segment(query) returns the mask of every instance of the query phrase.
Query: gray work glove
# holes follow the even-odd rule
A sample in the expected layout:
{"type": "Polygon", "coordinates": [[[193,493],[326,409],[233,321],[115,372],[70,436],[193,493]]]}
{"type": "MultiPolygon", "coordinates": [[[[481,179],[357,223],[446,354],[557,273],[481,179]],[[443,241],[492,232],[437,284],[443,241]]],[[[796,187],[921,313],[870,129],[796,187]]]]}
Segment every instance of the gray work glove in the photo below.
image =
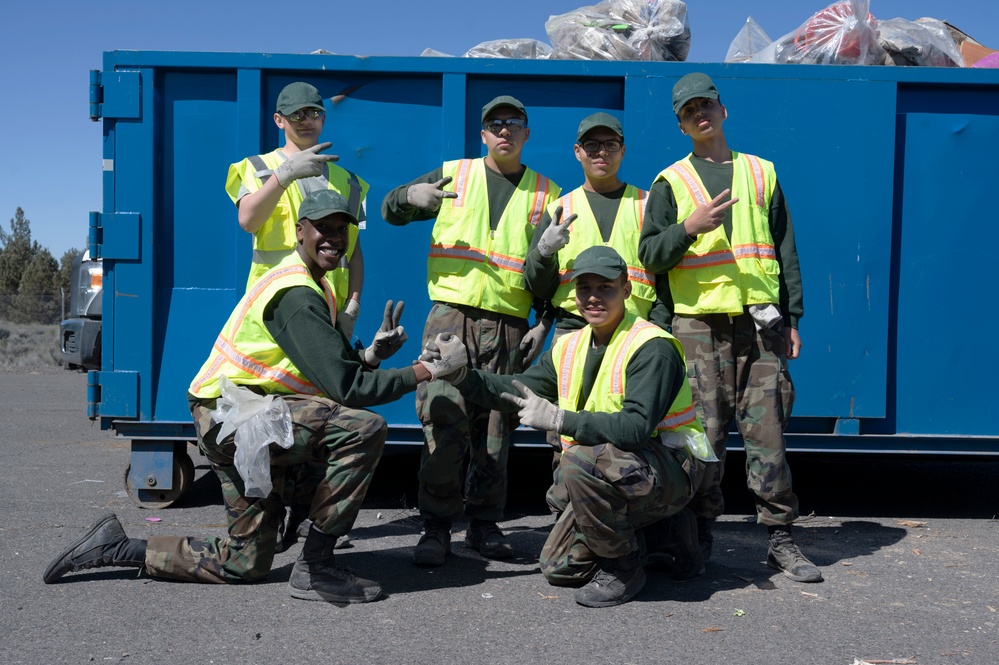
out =
{"type": "Polygon", "coordinates": [[[313,177],[323,175],[325,168],[325,163],[338,161],[339,157],[335,155],[324,155],[318,153],[331,147],[332,142],[325,142],[289,156],[273,173],[283,188],[287,188],[292,182],[301,178],[313,177]]]}
{"type": "Polygon", "coordinates": [[[569,242],[569,225],[579,216],[575,214],[570,215],[564,222],[560,222],[563,212],[563,206],[558,206],[555,210],[551,223],[544,231],[538,243],[537,247],[541,255],[546,258],[551,257],[569,242]]]}
{"type": "Polygon", "coordinates": [[[407,190],[407,201],[411,206],[428,211],[437,211],[441,206],[442,200],[446,198],[457,198],[458,194],[456,192],[444,191],[443,187],[449,184],[453,179],[449,176],[434,183],[421,183],[409,186],[407,190]]]}
{"type": "Polygon", "coordinates": [[[538,318],[534,326],[530,328],[521,341],[519,347],[523,355],[523,370],[530,366],[543,350],[546,338],[553,324],[552,319],[538,318]]]}
{"type": "Polygon", "coordinates": [[[757,331],[775,327],[783,318],[780,310],[775,304],[757,304],[748,306],[749,313],[753,319],[757,331]]]}
{"type": "Polygon", "coordinates": [[[376,333],[370,346],[364,350],[364,360],[371,367],[377,367],[381,360],[391,357],[408,338],[403,328],[399,323],[404,306],[404,302],[400,300],[393,310],[393,300],[386,301],[382,325],[376,333]]]}
{"type": "Polygon", "coordinates": [[[565,412],[556,405],[537,395],[521,382],[513,379],[513,386],[523,395],[519,397],[509,393],[502,393],[500,397],[519,406],[519,416],[521,424],[543,431],[560,433],[563,424],[565,412]]]}
{"type": "Polygon", "coordinates": [[[341,329],[349,341],[352,337],[356,322],[359,314],[360,306],[357,300],[349,299],[346,306],[343,311],[339,313],[337,320],[340,325],[341,329]]]}
{"type": "Polygon", "coordinates": [[[463,379],[467,370],[467,349],[458,337],[449,333],[441,333],[433,340],[427,342],[418,360],[431,373],[431,380],[441,379],[449,381],[453,384],[458,383],[463,379]]]}

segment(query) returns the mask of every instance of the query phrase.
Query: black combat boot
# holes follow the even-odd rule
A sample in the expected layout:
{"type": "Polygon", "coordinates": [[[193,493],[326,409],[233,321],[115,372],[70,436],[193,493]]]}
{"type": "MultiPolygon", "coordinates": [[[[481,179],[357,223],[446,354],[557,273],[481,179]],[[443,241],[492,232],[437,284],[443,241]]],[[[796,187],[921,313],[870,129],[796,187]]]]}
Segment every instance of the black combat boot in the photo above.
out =
{"type": "Polygon", "coordinates": [[[511,558],[514,553],[512,546],[495,522],[472,518],[466,533],[466,543],[470,548],[479,552],[483,557],[491,559],[504,559],[511,558]]]}
{"type": "Polygon", "coordinates": [[[659,557],[666,555],[671,576],[674,581],[688,581],[704,573],[705,567],[698,542],[696,516],[689,508],[684,508],[681,512],[643,527],[640,531],[644,539],[649,565],[654,565],[659,557]]]}
{"type": "Polygon", "coordinates": [[[44,583],[52,584],[68,573],[86,569],[113,566],[120,567],[141,568],[145,563],[146,541],[141,539],[131,539],[127,537],[119,521],[114,513],[107,513],[95,522],[87,532],[70,545],[50,563],[43,576],[44,583]]]}
{"type": "Polygon", "coordinates": [[[793,539],[790,525],[768,526],[769,536],[769,548],[767,560],[768,565],[783,572],[786,577],[798,582],[823,582],[823,577],[818,568],[803,555],[793,539]]]}
{"type": "Polygon", "coordinates": [[[447,556],[450,552],[451,536],[451,522],[427,519],[424,523],[424,531],[413,552],[413,563],[422,566],[440,566],[444,564],[447,556]]]}
{"type": "Polygon", "coordinates": [[[336,566],[334,560],[335,536],[324,534],[313,526],[309,530],[301,553],[293,568],[289,582],[292,596],[299,599],[324,601],[332,603],[359,603],[375,601],[382,597],[382,590],[376,582],[358,577],[346,569],[336,566]]]}
{"type": "Polygon", "coordinates": [[[610,559],[598,558],[598,571],[589,583],[575,592],[575,600],[578,604],[589,607],[606,607],[618,605],[627,602],[637,595],[645,585],[646,577],[639,552],[636,550],[625,556],[610,559]]]}
{"type": "Polygon", "coordinates": [[[695,578],[705,572],[705,561],[699,541],[698,522],[696,515],[689,508],[685,508],[677,514],[667,519],[669,537],[668,552],[673,555],[674,562],[671,577],[676,581],[687,581],[695,578]]]}

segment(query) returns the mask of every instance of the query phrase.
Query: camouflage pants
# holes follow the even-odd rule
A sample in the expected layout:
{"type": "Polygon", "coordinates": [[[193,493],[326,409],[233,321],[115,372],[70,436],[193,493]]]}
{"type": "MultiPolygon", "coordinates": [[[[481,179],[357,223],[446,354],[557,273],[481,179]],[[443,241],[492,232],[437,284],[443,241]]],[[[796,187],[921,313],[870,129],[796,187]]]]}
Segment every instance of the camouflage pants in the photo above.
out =
{"type": "MultiPolygon", "coordinates": [[[[423,519],[452,521],[462,514],[462,490],[464,486],[464,511],[467,517],[495,521],[502,519],[507,497],[507,464],[510,434],[518,425],[517,414],[492,411],[466,401],[458,390],[445,381],[423,382],[416,392],[416,413],[423,426],[425,440],[419,473],[419,507],[423,519]],[[469,457],[467,474],[461,477],[466,453],[469,457]]],[[[468,349],[469,367],[497,374],[511,374],[522,370],[522,356],[519,345],[528,328],[526,320],[476,309],[434,303],[425,325],[424,342],[446,332],[458,335],[468,349]]]]}
{"type": "Polygon", "coordinates": [[[598,558],[617,558],[639,549],[638,529],[679,512],[688,503],[699,480],[700,464],[685,451],[656,446],[638,453],[626,452],[610,444],[588,446],[576,444],[570,447],[562,454],[559,471],[570,500],[543,546],[540,558],[541,571],[550,584],[564,586],[576,586],[585,583],[595,574],[598,558]]]}
{"type": "Polygon", "coordinates": [[[312,492],[310,516],[315,527],[328,534],[338,536],[347,534],[353,525],[384,447],[388,429],[382,417],[365,410],[348,408],[326,398],[292,395],[283,397],[291,410],[294,443],[287,450],[274,444],[270,447],[273,490],[266,498],[244,497],[244,483],[233,464],[235,452],[234,434],[219,442],[216,437],[221,425],[212,422],[209,409],[197,404],[192,410],[200,447],[220,479],[228,524],[227,538],[210,537],[206,538],[163,536],[149,538],[145,564],[147,573],[157,577],[208,583],[256,582],[267,576],[273,560],[278,526],[286,502],[302,500],[302,489],[295,484],[306,479],[305,489],[312,492]],[[322,477],[317,485],[309,468],[322,469],[322,477]]]}
{"type": "Polygon", "coordinates": [[[791,524],[798,516],[798,500],[792,488],[791,473],[787,463],[783,430],[790,417],[794,399],[794,388],[787,368],[782,327],[758,333],[751,315],[745,314],[732,317],[722,314],[695,317],[675,316],[672,332],[683,345],[692,393],[702,424],[720,462],[708,465],[704,479],[690,506],[698,515],[717,518],[725,510],[721,487],[729,426],[734,419],[745,444],[747,486],[754,495],[758,522],[767,525],[791,524]]]}

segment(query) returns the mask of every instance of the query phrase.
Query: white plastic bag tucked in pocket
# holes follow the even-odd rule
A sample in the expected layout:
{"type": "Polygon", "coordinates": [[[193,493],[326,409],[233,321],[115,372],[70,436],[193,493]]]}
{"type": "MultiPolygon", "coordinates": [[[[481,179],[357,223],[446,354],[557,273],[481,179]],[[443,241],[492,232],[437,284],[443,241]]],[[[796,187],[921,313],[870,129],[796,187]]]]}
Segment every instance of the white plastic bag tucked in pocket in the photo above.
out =
{"type": "Polygon", "coordinates": [[[273,395],[259,395],[246,388],[235,385],[223,375],[220,380],[221,397],[217,401],[216,409],[212,413],[213,421],[223,423],[216,440],[221,441],[235,431],[235,466],[245,484],[245,497],[265,498],[271,491],[269,444],[274,443],[286,449],[293,445],[291,416],[289,407],[280,397],[273,395]]]}

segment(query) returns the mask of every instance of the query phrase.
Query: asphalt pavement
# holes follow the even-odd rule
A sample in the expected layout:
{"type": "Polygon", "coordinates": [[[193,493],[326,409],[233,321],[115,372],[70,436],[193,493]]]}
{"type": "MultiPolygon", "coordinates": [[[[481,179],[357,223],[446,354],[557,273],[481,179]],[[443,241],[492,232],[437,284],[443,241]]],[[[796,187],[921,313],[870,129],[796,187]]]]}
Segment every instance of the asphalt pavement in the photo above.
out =
{"type": "Polygon", "coordinates": [[[590,609],[574,604],[572,590],[548,586],[538,571],[537,557],[552,522],[543,502],[550,454],[516,449],[511,460],[511,498],[504,526],[518,554],[509,562],[487,561],[463,545],[464,523],[455,524],[453,554],[442,569],[418,569],[409,561],[421,527],[414,501],[418,450],[393,450],[385,458],[339,562],[380,583],[388,596],[376,603],[343,607],[291,599],[286,582],[301,545],[277,556],[269,579],[253,586],[210,586],[155,580],[133,570],[109,568],[68,575],[55,585],[42,584],[42,573],[52,558],[106,510],[116,511],[131,537],[165,534],[224,535],[220,488],[204,459],[194,454],[198,480],[174,508],[152,511],[135,506],[123,489],[122,477],[129,460],[129,443],[85,418],[86,375],[55,369],[0,375],[0,657],[2,663],[496,663],[626,663],[858,665],[862,663],[995,665],[999,660],[999,460],[839,456],[800,453],[790,459],[804,516],[796,528],[797,541],[827,578],[820,584],[798,584],[765,566],[766,530],[750,521],[752,505],[740,481],[744,456],[731,454],[725,488],[729,511],[716,527],[715,554],[702,577],[679,585],[655,570],[637,600],[616,608],[590,609]]]}

